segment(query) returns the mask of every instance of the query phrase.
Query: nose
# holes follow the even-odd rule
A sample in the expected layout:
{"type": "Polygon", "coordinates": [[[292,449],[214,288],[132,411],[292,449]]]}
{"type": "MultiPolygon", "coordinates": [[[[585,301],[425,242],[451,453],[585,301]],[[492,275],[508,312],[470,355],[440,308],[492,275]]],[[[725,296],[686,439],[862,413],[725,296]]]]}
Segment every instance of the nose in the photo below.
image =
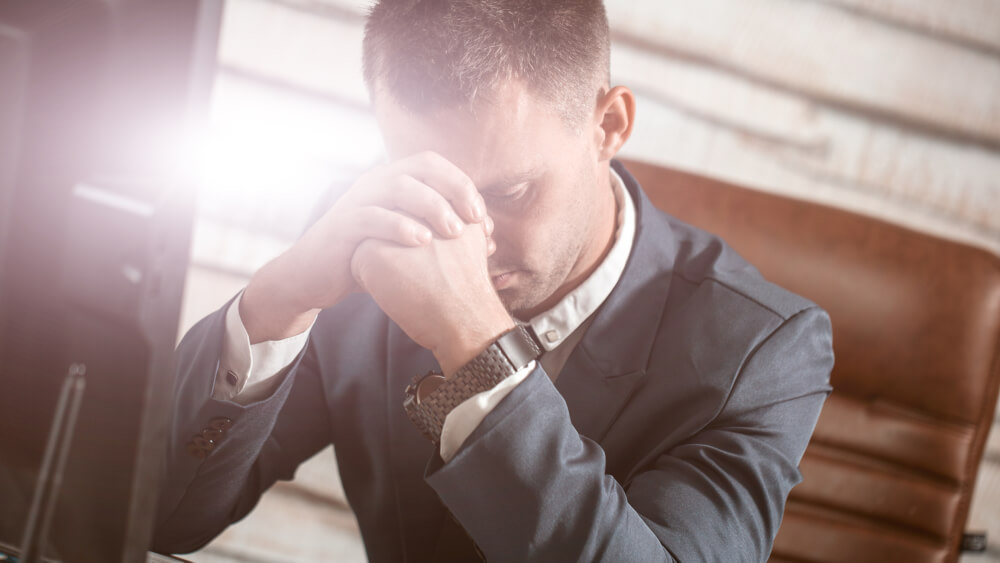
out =
{"type": "Polygon", "coordinates": [[[498,212],[488,209],[487,212],[488,219],[491,223],[491,233],[488,238],[488,255],[491,259],[491,264],[496,260],[505,261],[503,253],[510,250],[508,237],[514,222],[513,218],[506,215],[502,212],[498,212]]]}
{"type": "Polygon", "coordinates": [[[488,232],[488,236],[493,242],[495,246],[503,246],[505,234],[509,231],[508,218],[488,210],[486,220],[489,224],[488,232]]]}

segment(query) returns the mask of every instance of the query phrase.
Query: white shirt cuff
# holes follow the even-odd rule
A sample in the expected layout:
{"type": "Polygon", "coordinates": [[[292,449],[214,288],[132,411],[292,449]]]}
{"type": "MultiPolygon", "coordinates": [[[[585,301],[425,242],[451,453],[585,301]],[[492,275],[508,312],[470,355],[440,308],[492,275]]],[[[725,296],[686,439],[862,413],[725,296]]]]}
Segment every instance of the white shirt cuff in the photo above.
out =
{"type": "Polygon", "coordinates": [[[525,366],[490,389],[479,393],[465,400],[452,410],[446,417],[442,427],[440,450],[440,456],[446,462],[451,460],[465,441],[489,413],[518,385],[527,378],[536,366],[536,361],[531,361],[525,366]]]}
{"type": "Polygon", "coordinates": [[[248,334],[239,314],[239,308],[242,297],[242,292],[232,303],[226,312],[223,348],[213,394],[213,399],[231,400],[241,404],[246,404],[266,398],[272,393],[281,373],[289,366],[303,349],[307,341],[311,326],[300,334],[278,341],[266,341],[251,345],[248,334]]]}

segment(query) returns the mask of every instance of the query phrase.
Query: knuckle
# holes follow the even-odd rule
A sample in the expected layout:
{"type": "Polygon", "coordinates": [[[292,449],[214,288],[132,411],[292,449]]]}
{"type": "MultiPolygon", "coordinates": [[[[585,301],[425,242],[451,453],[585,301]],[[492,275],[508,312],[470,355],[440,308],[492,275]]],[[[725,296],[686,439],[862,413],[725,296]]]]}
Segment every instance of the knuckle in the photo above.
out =
{"type": "Polygon", "coordinates": [[[437,209],[439,207],[442,200],[440,194],[433,189],[423,189],[415,194],[415,199],[418,205],[426,209],[431,210],[437,209]]]}
{"type": "MultiPolygon", "coordinates": [[[[400,189],[398,188],[407,189],[412,188],[413,184],[413,178],[408,174],[401,172],[394,172],[387,180],[386,184],[395,189],[400,189]]],[[[391,190],[389,193],[393,193],[391,190]]]]}
{"type": "Polygon", "coordinates": [[[424,150],[414,155],[417,160],[430,165],[435,165],[440,164],[440,161],[443,157],[437,153],[431,150],[424,150]]]}

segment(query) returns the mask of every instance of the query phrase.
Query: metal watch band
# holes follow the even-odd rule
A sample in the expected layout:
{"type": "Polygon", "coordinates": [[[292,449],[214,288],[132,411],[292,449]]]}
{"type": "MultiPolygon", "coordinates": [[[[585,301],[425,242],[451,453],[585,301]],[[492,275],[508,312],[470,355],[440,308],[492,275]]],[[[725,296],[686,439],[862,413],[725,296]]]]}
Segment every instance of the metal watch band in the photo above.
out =
{"type": "Polygon", "coordinates": [[[469,398],[481,392],[492,388],[539,356],[543,350],[529,328],[519,325],[514,329],[504,334],[424,398],[419,395],[420,384],[431,376],[441,376],[433,373],[415,377],[407,388],[404,409],[411,420],[424,435],[435,443],[439,443],[445,417],[457,406],[469,398]]]}

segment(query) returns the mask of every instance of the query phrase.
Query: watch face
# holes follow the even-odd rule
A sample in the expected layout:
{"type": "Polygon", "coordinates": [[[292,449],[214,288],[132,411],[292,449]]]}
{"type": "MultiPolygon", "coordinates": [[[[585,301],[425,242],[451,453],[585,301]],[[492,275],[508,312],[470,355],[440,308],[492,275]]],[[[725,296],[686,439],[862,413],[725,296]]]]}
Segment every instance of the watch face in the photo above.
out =
{"type": "Polygon", "coordinates": [[[436,373],[429,373],[418,383],[415,395],[417,404],[420,404],[424,400],[442,384],[447,380],[442,374],[436,373]]]}

